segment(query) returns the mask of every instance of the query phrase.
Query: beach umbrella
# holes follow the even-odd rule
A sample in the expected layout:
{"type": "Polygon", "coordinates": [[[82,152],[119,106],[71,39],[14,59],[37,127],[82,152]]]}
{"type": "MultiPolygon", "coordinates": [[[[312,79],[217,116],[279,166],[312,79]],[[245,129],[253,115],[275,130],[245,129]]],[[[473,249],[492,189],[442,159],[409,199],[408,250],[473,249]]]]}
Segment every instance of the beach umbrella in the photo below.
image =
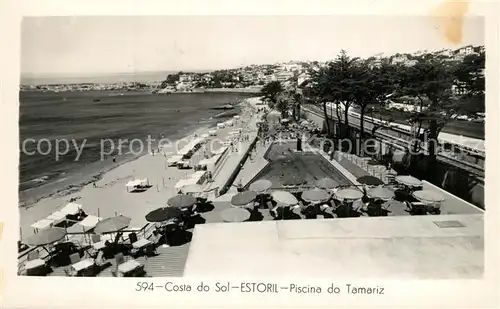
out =
{"type": "Polygon", "coordinates": [[[354,188],[344,188],[346,189],[341,189],[336,192],[335,194],[337,198],[344,200],[357,200],[362,198],[363,197],[363,193],[359,190],[354,188]]]}
{"type": "Polygon", "coordinates": [[[252,202],[256,199],[257,195],[255,192],[251,191],[244,191],[234,195],[231,199],[231,204],[234,206],[245,206],[252,202]]]}
{"type": "Polygon", "coordinates": [[[413,192],[413,195],[416,199],[424,203],[438,203],[443,201],[444,199],[441,195],[436,192],[429,190],[421,190],[413,192]]]}
{"type": "Polygon", "coordinates": [[[174,207],[162,207],[148,213],[145,217],[148,222],[161,222],[166,221],[170,219],[178,217],[182,215],[182,211],[180,208],[174,207]]]}
{"type": "Polygon", "coordinates": [[[168,205],[173,207],[184,208],[193,206],[196,202],[196,198],[190,195],[180,194],[169,199],[167,203],[168,205]]]}
{"type": "Polygon", "coordinates": [[[119,215],[119,216],[108,218],[98,222],[94,228],[94,232],[98,234],[112,233],[115,232],[122,230],[128,227],[130,223],[131,219],[122,215],[119,215]]]}
{"type": "Polygon", "coordinates": [[[249,189],[257,193],[263,193],[267,190],[272,186],[272,182],[266,179],[260,179],[250,184],[249,189]]]}
{"type": "Polygon", "coordinates": [[[40,233],[35,234],[30,237],[26,239],[25,243],[29,245],[37,246],[41,246],[53,243],[60,240],[66,236],[66,230],[61,228],[48,228],[46,229],[39,232],[40,233]]]}
{"type": "Polygon", "coordinates": [[[308,202],[322,202],[327,200],[331,197],[330,196],[326,190],[322,189],[315,188],[315,189],[308,190],[302,193],[302,199],[308,202]]]}
{"type": "Polygon", "coordinates": [[[406,175],[402,175],[395,177],[395,181],[396,181],[407,186],[413,187],[417,187],[422,186],[422,182],[418,179],[412,176],[406,175]]]}
{"type": "Polygon", "coordinates": [[[317,181],[315,185],[319,188],[322,189],[329,190],[333,189],[339,185],[336,181],[332,179],[327,177],[328,178],[323,178],[317,181]]]}
{"type": "Polygon", "coordinates": [[[367,192],[367,196],[371,198],[373,198],[385,200],[389,200],[393,198],[394,198],[395,194],[393,190],[383,187],[377,187],[375,188],[369,189],[367,192]]]}
{"type": "Polygon", "coordinates": [[[242,222],[248,220],[250,217],[250,212],[242,208],[231,208],[225,210],[221,212],[221,218],[226,222],[242,222]]]}
{"type": "Polygon", "coordinates": [[[378,178],[374,176],[368,175],[364,175],[366,176],[359,177],[357,180],[358,183],[363,184],[370,186],[374,186],[383,185],[384,183],[383,181],[378,178]]]}
{"type": "Polygon", "coordinates": [[[286,207],[291,206],[298,204],[298,200],[291,193],[284,191],[273,191],[271,195],[274,201],[279,204],[286,207]]]}

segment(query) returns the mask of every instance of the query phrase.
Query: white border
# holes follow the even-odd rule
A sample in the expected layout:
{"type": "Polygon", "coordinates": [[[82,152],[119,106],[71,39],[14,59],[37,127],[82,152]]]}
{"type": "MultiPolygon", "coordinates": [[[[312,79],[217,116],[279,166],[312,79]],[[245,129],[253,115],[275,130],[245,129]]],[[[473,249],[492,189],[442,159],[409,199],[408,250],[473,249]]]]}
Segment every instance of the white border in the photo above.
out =
{"type": "MultiPolygon", "coordinates": [[[[15,271],[17,263],[15,245],[18,235],[17,189],[18,143],[18,93],[21,16],[64,15],[276,15],[332,15],[336,14],[407,15],[427,15],[439,1],[331,1],[262,0],[256,1],[164,1],[88,0],[84,1],[52,0],[31,0],[27,1],[2,1],[0,11],[2,24],[0,31],[2,42],[1,53],[0,88],[2,115],[2,143],[1,160],[5,176],[2,180],[2,214],[0,218],[5,224],[3,236],[0,243],[0,258],[3,275],[0,279],[0,305],[8,307],[22,306],[39,307],[128,307],[143,308],[151,306],[186,307],[214,306],[225,307],[251,307],[262,306],[285,307],[322,306],[407,307],[449,306],[454,307],[486,307],[498,302],[494,296],[498,291],[498,242],[497,215],[498,169],[498,120],[498,89],[500,84],[498,77],[498,7],[495,3],[479,2],[471,3],[469,14],[486,15],[487,89],[486,147],[490,159],[486,161],[486,203],[489,207],[485,218],[486,234],[486,272],[484,281],[395,281],[371,280],[370,284],[385,287],[385,295],[366,296],[332,295],[278,295],[226,293],[197,294],[193,293],[134,292],[136,279],[105,279],[37,278],[17,277],[15,271]]],[[[311,281],[303,284],[318,285],[318,280],[311,281]]],[[[165,279],[155,278],[154,282],[165,282],[165,279]]],[[[345,280],[338,281],[332,278],[337,284],[345,284],[345,280]]],[[[197,280],[192,278],[188,281],[196,285],[197,280]]],[[[270,277],[261,281],[273,281],[270,277]]],[[[245,278],[235,278],[241,282],[245,278]]]]}

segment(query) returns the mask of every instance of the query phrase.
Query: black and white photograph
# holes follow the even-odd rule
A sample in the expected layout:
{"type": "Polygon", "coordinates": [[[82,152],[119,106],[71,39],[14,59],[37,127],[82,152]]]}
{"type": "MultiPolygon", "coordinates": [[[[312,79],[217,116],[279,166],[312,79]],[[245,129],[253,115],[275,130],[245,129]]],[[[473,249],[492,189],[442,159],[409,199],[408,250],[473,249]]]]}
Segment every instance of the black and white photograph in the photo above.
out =
{"type": "MultiPolygon", "coordinates": [[[[459,29],[442,28],[432,16],[325,15],[321,16],[263,15],[173,16],[26,16],[22,18],[19,102],[19,155],[18,202],[19,217],[17,275],[25,277],[95,277],[99,278],[214,277],[322,279],[334,278],[423,280],[434,279],[483,279],[485,271],[485,72],[486,66],[485,17],[464,16],[459,29]]],[[[300,281],[288,288],[296,293],[316,294],[320,288],[300,281]]],[[[368,293],[366,289],[351,285],[341,288],[350,294],[368,293]]],[[[274,284],[258,287],[274,294],[274,284]]]]}

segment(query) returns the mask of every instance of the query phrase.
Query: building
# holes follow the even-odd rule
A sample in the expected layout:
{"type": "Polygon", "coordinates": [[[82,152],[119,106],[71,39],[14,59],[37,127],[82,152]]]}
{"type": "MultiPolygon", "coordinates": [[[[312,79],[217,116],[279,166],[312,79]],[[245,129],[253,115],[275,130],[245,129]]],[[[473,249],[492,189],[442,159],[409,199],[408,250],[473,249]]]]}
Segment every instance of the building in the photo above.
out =
{"type": "Polygon", "coordinates": [[[310,75],[306,73],[303,73],[299,75],[297,79],[297,85],[300,86],[305,82],[310,80],[311,78],[311,76],[310,75]]]}
{"type": "Polygon", "coordinates": [[[179,82],[183,83],[184,82],[189,82],[193,80],[192,76],[188,74],[181,74],[179,77],[179,82]]]}
{"type": "Polygon", "coordinates": [[[285,81],[289,79],[294,77],[295,74],[293,72],[289,71],[285,71],[281,72],[280,71],[277,75],[276,73],[276,80],[281,81],[285,81]]]}
{"type": "Polygon", "coordinates": [[[411,56],[406,54],[397,54],[391,57],[391,62],[394,64],[401,64],[407,66],[411,66],[416,64],[417,62],[416,60],[412,59],[411,60],[411,56]]]}

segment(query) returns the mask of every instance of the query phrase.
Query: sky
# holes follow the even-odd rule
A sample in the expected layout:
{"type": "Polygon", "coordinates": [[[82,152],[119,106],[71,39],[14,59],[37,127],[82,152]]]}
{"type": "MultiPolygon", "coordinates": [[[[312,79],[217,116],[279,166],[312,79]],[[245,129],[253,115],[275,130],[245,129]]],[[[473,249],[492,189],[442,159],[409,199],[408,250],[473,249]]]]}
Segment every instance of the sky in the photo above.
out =
{"type": "Polygon", "coordinates": [[[422,16],[341,16],[128,16],[32,17],[24,17],[22,25],[21,54],[21,71],[23,76],[77,76],[160,71],[192,71],[239,67],[251,64],[262,64],[293,60],[311,60],[324,61],[333,59],[342,48],[352,56],[367,57],[380,53],[388,55],[400,52],[412,53],[421,50],[437,50],[445,48],[457,48],[467,45],[484,45],[484,19],[480,17],[465,17],[462,41],[455,45],[446,40],[435,18],[422,16]]]}

